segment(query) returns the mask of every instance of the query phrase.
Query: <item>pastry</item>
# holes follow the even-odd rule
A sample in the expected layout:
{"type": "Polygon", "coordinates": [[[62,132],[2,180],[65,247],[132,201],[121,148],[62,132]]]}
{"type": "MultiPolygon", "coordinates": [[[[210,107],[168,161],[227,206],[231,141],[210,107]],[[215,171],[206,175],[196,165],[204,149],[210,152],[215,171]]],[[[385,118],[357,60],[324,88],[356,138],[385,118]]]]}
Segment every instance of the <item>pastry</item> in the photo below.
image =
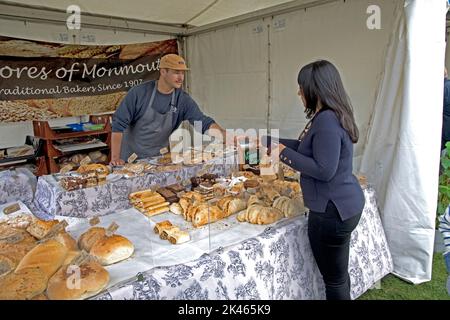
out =
{"type": "Polygon", "coordinates": [[[184,231],[175,231],[170,234],[168,238],[169,242],[173,244],[181,244],[190,241],[190,236],[188,232],[184,231]]]}
{"type": "Polygon", "coordinates": [[[154,228],[154,232],[159,235],[160,235],[162,231],[166,228],[171,227],[173,226],[171,222],[167,220],[157,223],[156,224],[154,228]]]}

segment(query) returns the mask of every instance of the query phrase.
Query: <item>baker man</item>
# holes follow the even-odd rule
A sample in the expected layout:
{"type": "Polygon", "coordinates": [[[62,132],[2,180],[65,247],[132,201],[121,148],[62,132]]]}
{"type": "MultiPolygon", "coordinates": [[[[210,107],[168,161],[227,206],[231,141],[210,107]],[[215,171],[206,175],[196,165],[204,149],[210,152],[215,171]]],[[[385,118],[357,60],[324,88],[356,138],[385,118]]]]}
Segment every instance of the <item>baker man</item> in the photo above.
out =
{"type": "Polygon", "coordinates": [[[189,70],[181,56],[174,54],[169,54],[162,57],[160,63],[160,75],[159,80],[145,82],[130,89],[113,116],[112,127],[112,136],[111,165],[122,165],[134,153],[140,158],[146,158],[160,155],[160,150],[169,147],[169,137],[179,126],[184,120],[188,120],[192,125],[196,121],[200,121],[202,126],[202,134],[209,130],[213,132],[219,132],[225,138],[225,131],[211,118],[203,114],[196,103],[186,92],[181,89],[185,75],[185,71],[189,70]]]}

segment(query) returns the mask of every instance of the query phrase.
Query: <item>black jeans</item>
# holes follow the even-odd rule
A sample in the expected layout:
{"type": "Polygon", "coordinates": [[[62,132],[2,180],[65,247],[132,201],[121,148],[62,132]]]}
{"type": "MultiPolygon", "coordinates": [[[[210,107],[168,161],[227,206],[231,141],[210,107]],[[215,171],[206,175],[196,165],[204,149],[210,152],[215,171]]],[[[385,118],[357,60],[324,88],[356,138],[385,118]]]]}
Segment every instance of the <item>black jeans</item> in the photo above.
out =
{"type": "Polygon", "coordinates": [[[314,257],[324,280],[326,288],[326,294],[327,300],[350,300],[350,278],[348,272],[350,241],[351,234],[358,224],[361,216],[361,214],[344,221],[341,220],[337,209],[332,201],[329,201],[325,213],[310,211],[308,222],[308,235],[314,257]]]}

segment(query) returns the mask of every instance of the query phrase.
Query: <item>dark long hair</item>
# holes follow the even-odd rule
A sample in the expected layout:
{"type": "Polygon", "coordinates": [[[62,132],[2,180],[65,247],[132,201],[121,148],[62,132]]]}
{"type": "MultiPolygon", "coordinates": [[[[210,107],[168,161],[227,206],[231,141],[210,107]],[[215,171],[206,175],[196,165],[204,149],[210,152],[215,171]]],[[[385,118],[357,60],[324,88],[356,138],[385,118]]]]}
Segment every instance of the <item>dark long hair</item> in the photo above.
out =
{"type": "Polygon", "coordinates": [[[329,109],[333,110],[337,116],[341,125],[348,133],[353,143],[357,143],[359,139],[359,132],[354,118],[353,109],[349,98],[344,88],[339,72],[333,64],[325,60],[320,60],[307,65],[300,70],[298,77],[298,83],[306,101],[305,110],[308,119],[310,119],[315,115],[319,100],[322,106],[321,111],[329,109]]]}

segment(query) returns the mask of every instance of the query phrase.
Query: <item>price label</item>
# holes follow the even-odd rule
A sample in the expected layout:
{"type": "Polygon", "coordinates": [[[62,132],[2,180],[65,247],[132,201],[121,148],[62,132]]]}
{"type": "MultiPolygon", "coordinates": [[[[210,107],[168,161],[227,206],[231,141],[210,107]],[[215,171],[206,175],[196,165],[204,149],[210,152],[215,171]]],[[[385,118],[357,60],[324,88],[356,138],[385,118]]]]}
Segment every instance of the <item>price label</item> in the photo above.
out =
{"type": "Polygon", "coordinates": [[[135,153],[134,153],[128,158],[127,162],[131,164],[132,163],[138,158],[138,155],[135,153]]]}
{"type": "Polygon", "coordinates": [[[94,226],[100,223],[100,219],[97,217],[95,217],[89,220],[89,224],[92,226],[94,226]]]}
{"type": "Polygon", "coordinates": [[[107,228],[106,232],[106,236],[109,237],[113,235],[115,231],[119,228],[119,225],[114,222],[107,228]]]}

